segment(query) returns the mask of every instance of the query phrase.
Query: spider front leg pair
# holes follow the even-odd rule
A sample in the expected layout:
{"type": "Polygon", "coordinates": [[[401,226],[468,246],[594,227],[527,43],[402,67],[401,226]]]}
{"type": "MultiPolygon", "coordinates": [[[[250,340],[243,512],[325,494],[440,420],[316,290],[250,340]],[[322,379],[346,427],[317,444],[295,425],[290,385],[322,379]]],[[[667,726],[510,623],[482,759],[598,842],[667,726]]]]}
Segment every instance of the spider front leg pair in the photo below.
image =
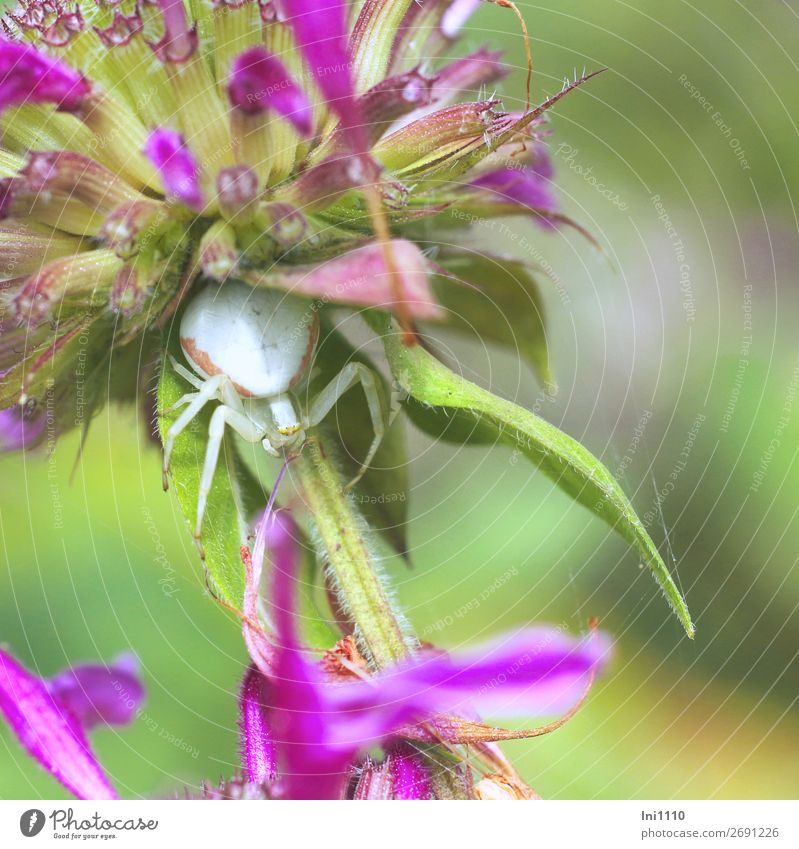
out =
{"type": "Polygon", "coordinates": [[[316,312],[300,301],[270,290],[253,289],[237,281],[229,281],[221,287],[209,287],[200,292],[187,307],[180,325],[180,343],[191,371],[171,358],[174,369],[196,390],[183,395],[165,414],[186,407],[166,433],[164,444],[164,482],[166,486],[170,458],[177,438],[211,400],[219,403],[210,418],[207,448],[199,487],[195,537],[199,537],[225,430],[228,426],[250,443],[260,442],[270,454],[299,451],[306,438],[306,431],[320,424],[344,393],[360,382],[366,398],[374,436],[362,465],[346,489],[356,484],[371,463],[385,433],[382,401],[373,372],[360,363],[350,363],[312,400],[303,414],[289,391],[305,377],[319,334],[316,312]]]}

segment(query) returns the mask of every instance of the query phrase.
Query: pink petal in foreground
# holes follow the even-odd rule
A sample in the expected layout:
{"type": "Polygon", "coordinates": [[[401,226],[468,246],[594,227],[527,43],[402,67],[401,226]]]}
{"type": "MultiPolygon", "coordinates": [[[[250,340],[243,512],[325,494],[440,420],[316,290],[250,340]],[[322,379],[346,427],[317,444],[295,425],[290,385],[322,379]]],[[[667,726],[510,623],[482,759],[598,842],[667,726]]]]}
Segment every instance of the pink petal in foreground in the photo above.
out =
{"type": "Polygon", "coordinates": [[[271,600],[277,635],[274,674],[272,678],[272,711],[274,734],[280,757],[281,792],[288,799],[336,799],[342,797],[354,749],[346,746],[328,745],[329,723],[337,718],[328,714],[325,702],[325,691],[330,687],[322,682],[318,667],[306,661],[299,643],[297,624],[297,589],[299,562],[299,549],[296,526],[287,511],[266,512],[258,528],[255,550],[269,549],[273,564],[271,600]]]}
{"type": "Polygon", "coordinates": [[[200,212],[205,204],[199,181],[199,167],[194,156],[179,133],[163,127],[152,131],[146,142],[144,152],[159,172],[166,193],[174,197],[196,212],[200,212]]]}
{"type": "Polygon", "coordinates": [[[578,639],[552,627],[537,626],[524,629],[515,634],[504,635],[488,644],[458,654],[418,655],[403,666],[382,675],[382,689],[387,702],[394,699],[416,701],[420,708],[426,703],[437,713],[475,713],[499,718],[543,716],[564,713],[580,701],[595,674],[604,668],[610,656],[610,646],[606,635],[595,633],[578,639]]]}
{"type": "Polygon", "coordinates": [[[437,714],[471,715],[476,712],[493,716],[533,717],[565,711],[580,701],[595,675],[603,669],[609,657],[609,644],[605,635],[593,634],[583,639],[567,637],[556,629],[539,627],[524,631],[463,655],[421,654],[371,680],[370,685],[348,684],[330,688],[325,694],[330,717],[340,717],[328,730],[329,744],[356,751],[388,736],[403,726],[428,719],[437,714]]]}
{"type": "Polygon", "coordinates": [[[609,656],[609,643],[603,635],[593,634],[588,639],[574,639],[553,628],[531,628],[459,657],[438,653],[421,654],[364,682],[330,684],[322,680],[317,666],[307,661],[299,644],[296,621],[297,553],[293,525],[286,514],[266,515],[259,526],[257,551],[271,550],[273,565],[271,598],[276,628],[276,643],[272,684],[275,739],[280,757],[281,786],[287,798],[341,798],[350,767],[359,751],[389,739],[408,724],[427,720],[438,714],[480,711],[500,715],[528,716],[568,709],[580,700],[595,674],[603,668],[609,656]]]}
{"type": "MultiPolygon", "coordinates": [[[[250,274],[245,277],[251,284],[280,288],[305,297],[354,305],[396,310],[396,290],[386,269],[382,247],[377,244],[369,244],[315,266],[294,266],[282,265],[263,275],[250,274]]],[[[417,246],[406,240],[392,240],[391,246],[401,279],[399,287],[407,313],[413,319],[426,320],[440,317],[441,309],[434,299],[429,283],[427,262],[417,246]]]]}
{"type": "Polygon", "coordinates": [[[317,85],[326,99],[328,107],[339,116],[346,125],[352,126],[356,121],[357,111],[354,100],[354,88],[348,55],[347,6],[345,0],[279,0],[278,6],[281,11],[283,20],[291,29],[298,48],[317,85]]]}
{"type": "Polygon", "coordinates": [[[0,710],[22,745],[40,764],[78,798],[96,800],[116,799],[117,795],[92,752],[79,722],[69,709],[50,693],[45,683],[22,667],[8,654],[0,649],[0,710]]]}
{"type": "Polygon", "coordinates": [[[32,46],[0,38],[0,111],[10,106],[25,103],[51,103],[61,110],[74,112],[79,109],[90,90],[90,85],[80,74],[59,60],[41,53],[32,46]]]}

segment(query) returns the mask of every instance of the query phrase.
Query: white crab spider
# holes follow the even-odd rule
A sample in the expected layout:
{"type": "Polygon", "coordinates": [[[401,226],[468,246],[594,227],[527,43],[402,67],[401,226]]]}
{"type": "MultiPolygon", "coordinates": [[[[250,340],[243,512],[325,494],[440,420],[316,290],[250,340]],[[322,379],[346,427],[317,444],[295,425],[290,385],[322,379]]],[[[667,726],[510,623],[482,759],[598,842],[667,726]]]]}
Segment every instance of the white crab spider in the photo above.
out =
{"type": "Polygon", "coordinates": [[[278,291],[252,288],[241,281],[229,280],[219,287],[210,285],[195,295],[186,309],[180,324],[180,343],[184,355],[194,373],[171,357],[173,368],[197,390],[183,395],[166,413],[186,407],[170,427],[165,438],[163,465],[165,486],[175,440],[209,401],[221,402],[211,416],[208,442],[199,489],[195,537],[199,537],[226,424],[248,442],[261,442],[266,451],[278,457],[280,450],[296,450],[305,442],[307,430],[319,424],[346,391],[360,381],[367,400],[374,437],[359,472],[348,487],[356,483],[371,462],[385,432],[381,399],[373,373],[361,363],[348,363],[302,412],[291,389],[301,383],[307,372],[318,337],[318,316],[310,305],[278,291]]]}

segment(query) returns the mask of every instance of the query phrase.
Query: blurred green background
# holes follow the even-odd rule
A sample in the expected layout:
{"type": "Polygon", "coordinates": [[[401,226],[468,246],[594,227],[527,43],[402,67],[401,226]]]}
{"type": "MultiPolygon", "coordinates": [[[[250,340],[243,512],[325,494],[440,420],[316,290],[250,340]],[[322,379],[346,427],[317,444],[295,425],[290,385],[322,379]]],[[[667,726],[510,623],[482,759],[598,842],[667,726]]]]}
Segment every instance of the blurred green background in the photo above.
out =
{"type": "MultiPolygon", "coordinates": [[[[791,190],[799,180],[797,13],[787,1],[555,0],[521,3],[534,44],[536,101],[558,90],[563,77],[605,65],[609,70],[556,108],[551,141],[565,208],[601,240],[605,257],[568,232],[544,236],[523,220],[507,223],[532,238],[554,279],[545,288],[559,396],[541,414],[587,444],[618,476],[678,576],[698,626],[696,641],[686,640],[649,577],[618,539],[508,451],[434,445],[411,432],[411,568],[392,560],[387,564],[407,613],[423,638],[451,648],[528,621],[545,620],[579,630],[594,615],[617,640],[616,662],[577,717],[554,735],[506,746],[532,787],[547,798],[795,798],[799,789],[797,504],[799,431],[797,301],[797,217],[791,190]]],[[[78,441],[67,437],[54,452],[0,458],[0,638],[28,665],[48,675],[67,663],[133,650],[140,658],[150,695],[133,727],[93,734],[100,757],[124,796],[168,795],[229,773],[238,764],[235,695],[245,657],[238,626],[208,598],[194,549],[172,496],[161,492],[159,457],[132,410],[98,418],[71,479],[78,441]]],[[[510,354],[485,354],[478,343],[458,347],[459,360],[480,383],[529,405],[541,400],[533,379],[510,354]]],[[[504,46],[517,69],[501,89],[509,108],[523,108],[523,49],[513,14],[487,6],[470,22],[467,43],[504,46]]],[[[61,797],[60,787],[31,764],[4,728],[0,728],[0,797],[61,797]]],[[[476,232],[473,240],[496,249],[497,235],[476,232]]]]}

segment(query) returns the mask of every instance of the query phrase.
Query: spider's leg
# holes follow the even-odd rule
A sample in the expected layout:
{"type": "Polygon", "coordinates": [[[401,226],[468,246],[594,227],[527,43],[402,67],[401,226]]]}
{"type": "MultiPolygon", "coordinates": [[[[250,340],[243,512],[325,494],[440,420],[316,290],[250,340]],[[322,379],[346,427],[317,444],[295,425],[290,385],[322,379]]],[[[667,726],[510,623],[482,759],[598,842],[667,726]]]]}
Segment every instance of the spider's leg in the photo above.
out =
{"type": "Polygon", "coordinates": [[[171,414],[181,407],[189,403],[198,396],[199,392],[189,392],[180,397],[176,402],[169,407],[159,412],[159,416],[165,416],[171,414]]]}
{"type": "Polygon", "coordinates": [[[164,444],[163,475],[164,489],[168,488],[167,474],[169,469],[169,464],[175,440],[202,409],[207,402],[215,398],[220,386],[228,378],[223,375],[217,375],[206,380],[186,408],[168,430],[164,444]]]}
{"type": "Polygon", "coordinates": [[[334,406],[338,400],[346,391],[359,382],[362,386],[369,410],[374,436],[368,452],[355,477],[346,485],[345,490],[352,488],[361,478],[371,463],[385,433],[384,415],[382,399],[373,372],[361,363],[349,363],[339,373],[319,394],[312,403],[308,415],[309,426],[316,426],[321,422],[334,406]]]}
{"type": "Polygon", "coordinates": [[[243,413],[225,405],[220,405],[213,413],[209,425],[208,440],[203,469],[199,485],[197,515],[195,529],[195,538],[199,538],[201,533],[203,519],[218,460],[219,453],[224,434],[225,426],[229,424],[246,442],[259,442],[263,437],[263,431],[259,426],[243,413]]]}
{"type": "Polygon", "coordinates": [[[277,457],[281,456],[279,451],[274,447],[268,436],[267,436],[262,439],[262,446],[266,452],[272,456],[277,457]]]}
{"type": "Polygon", "coordinates": [[[196,389],[200,389],[203,383],[203,379],[178,362],[174,356],[170,354],[169,359],[174,371],[180,376],[188,382],[196,389]]]}

